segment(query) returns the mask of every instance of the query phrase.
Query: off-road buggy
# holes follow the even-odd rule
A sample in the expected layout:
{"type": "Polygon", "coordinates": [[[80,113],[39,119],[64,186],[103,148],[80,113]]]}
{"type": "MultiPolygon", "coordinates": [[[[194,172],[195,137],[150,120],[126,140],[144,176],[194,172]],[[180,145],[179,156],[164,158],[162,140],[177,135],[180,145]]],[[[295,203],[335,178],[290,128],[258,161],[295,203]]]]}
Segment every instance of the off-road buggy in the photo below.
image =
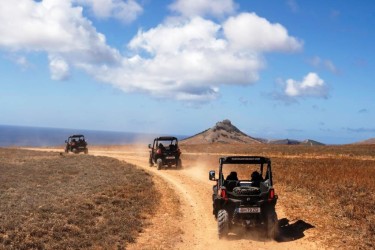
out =
{"type": "Polygon", "coordinates": [[[71,135],[73,136],[69,136],[67,140],[65,140],[66,145],[65,148],[65,153],[71,152],[76,153],[85,152],[83,153],[88,154],[87,142],[86,141],[84,135],[71,135]]]}
{"type": "Polygon", "coordinates": [[[242,226],[246,228],[258,227],[264,229],[268,238],[275,239],[277,236],[278,221],[275,206],[278,198],[273,187],[271,165],[271,159],[257,156],[231,156],[219,159],[219,174],[217,179],[214,170],[209,171],[209,179],[217,182],[213,187],[213,212],[218,224],[218,232],[219,238],[226,237],[231,230],[236,226],[242,226]],[[226,173],[230,173],[225,180],[224,177],[226,173]],[[226,167],[224,172],[224,165],[231,165],[226,167]],[[238,179],[237,172],[241,177],[238,179]]]}
{"type": "Polygon", "coordinates": [[[160,170],[164,165],[169,167],[174,166],[177,168],[182,168],[182,163],[180,158],[181,152],[178,146],[178,140],[176,137],[168,136],[158,137],[154,139],[153,144],[148,144],[150,151],[149,163],[151,168],[155,164],[157,165],[157,169],[160,170]]]}

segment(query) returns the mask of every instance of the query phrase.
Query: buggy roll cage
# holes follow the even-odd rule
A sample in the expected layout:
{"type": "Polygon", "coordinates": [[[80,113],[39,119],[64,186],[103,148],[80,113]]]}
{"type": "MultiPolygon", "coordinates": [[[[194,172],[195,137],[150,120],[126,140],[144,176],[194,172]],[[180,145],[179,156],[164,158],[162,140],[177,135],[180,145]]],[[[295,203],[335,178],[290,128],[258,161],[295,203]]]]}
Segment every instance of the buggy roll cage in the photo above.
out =
{"type": "Polygon", "coordinates": [[[157,143],[160,141],[170,141],[172,143],[174,142],[177,146],[178,144],[178,139],[176,137],[170,136],[160,136],[162,137],[158,137],[154,139],[153,144],[149,144],[148,147],[150,148],[157,147],[157,143]]]}
{"type": "Polygon", "coordinates": [[[161,136],[163,137],[159,137],[155,138],[155,140],[159,140],[163,141],[163,140],[167,141],[172,140],[177,140],[177,138],[176,137],[166,136],[161,136]]]}
{"type": "Polygon", "coordinates": [[[71,136],[67,137],[69,138],[73,138],[84,137],[84,135],[73,135],[71,136]]]}
{"type": "Polygon", "coordinates": [[[271,160],[269,158],[258,156],[229,156],[227,157],[223,157],[219,158],[219,164],[220,162],[219,171],[219,176],[222,175],[222,171],[224,163],[225,164],[260,164],[260,173],[262,177],[263,175],[264,166],[266,165],[266,176],[269,180],[271,186],[273,185],[272,176],[271,164],[271,160]]]}

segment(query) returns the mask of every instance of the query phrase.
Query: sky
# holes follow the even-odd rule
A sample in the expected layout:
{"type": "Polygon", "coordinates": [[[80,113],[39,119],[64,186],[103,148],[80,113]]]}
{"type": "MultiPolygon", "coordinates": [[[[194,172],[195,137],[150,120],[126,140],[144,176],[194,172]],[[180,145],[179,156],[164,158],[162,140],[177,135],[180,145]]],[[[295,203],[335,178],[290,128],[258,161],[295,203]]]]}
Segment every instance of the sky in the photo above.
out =
{"type": "Polygon", "coordinates": [[[229,119],[237,128],[251,136],[269,139],[311,139],[330,144],[351,143],[375,137],[375,0],[331,0],[327,1],[273,0],[103,0],[0,0],[0,125],[11,125],[180,135],[193,135],[213,126],[219,121],[229,119]]]}

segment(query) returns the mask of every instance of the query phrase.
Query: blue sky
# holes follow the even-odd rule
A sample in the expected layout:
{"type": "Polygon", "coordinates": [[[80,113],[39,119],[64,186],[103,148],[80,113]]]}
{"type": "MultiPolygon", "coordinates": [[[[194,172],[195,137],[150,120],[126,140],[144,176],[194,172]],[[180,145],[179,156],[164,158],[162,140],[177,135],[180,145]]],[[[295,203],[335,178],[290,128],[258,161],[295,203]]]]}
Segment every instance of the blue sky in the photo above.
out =
{"type": "Polygon", "coordinates": [[[313,139],[327,143],[348,143],[375,137],[375,87],[374,83],[375,33],[375,0],[352,1],[242,0],[181,0],[167,1],[145,0],[20,0],[0,2],[0,124],[29,126],[186,135],[192,135],[213,126],[218,121],[229,119],[241,130],[252,136],[270,139],[285,138],[300,139],[313,139]]]}

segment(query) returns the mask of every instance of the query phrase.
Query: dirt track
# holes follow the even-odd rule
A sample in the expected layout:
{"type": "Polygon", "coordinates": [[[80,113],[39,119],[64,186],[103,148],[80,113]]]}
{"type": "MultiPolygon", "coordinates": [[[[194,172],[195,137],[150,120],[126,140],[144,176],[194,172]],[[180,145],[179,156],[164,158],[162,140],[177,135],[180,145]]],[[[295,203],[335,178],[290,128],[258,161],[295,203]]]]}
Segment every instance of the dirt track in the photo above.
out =
{"type": "MultiPolygon", "coordinates": [[[[304,232],[305,236],[295,240],[287,235],[279,242],[267,240],[255,231],[250,231],[246,232],[240,231],[236,234],[230,234],[227,240],[218,240],[217,231],[217,224],[212,213],[211,192],[213,183],[208,180],[208,167],[200,165],[194,162],[184,161],[182,165],[186,166],[181,170],[167,169],[157,170],[156,167],[149,167],[148,162],[148,152],[143,150],[133,152],[103,148],[103,150],[90,150],[90,154],[113,157],[136,165],[150,172],[156,177],[162,178],[156,178],[158,186],[167,184],[178,196],[177,201],[180,205],[181,213],[177,215],[170,210],[170,201],[165,198],[161,200],[160,209],[152,220],[152,226],[139,237],[136,243],[130,246],[131,249],[163,249],[167,248],[180,249],[241,249],[250,247],[254,249],[323,249],[324,247],[315,242],[309,241],[309,234],[316,234],[314,229],[309,230],[304,232]]],[[[279,203],[276,209],[278,214],[279,220],[286,217],[282,206],[279,203]]],[[[61,148],[57,151],[61,152],[61,148]]]]}
{"type": "MultiPolygon", "coordinates": [[[[147,153],[138,152],[94,151],[90,151],[91,154],[111,156],[134,164],[143,168],[160,177],[170,184],[180,198],[182,213],[181,218],[175,218],[174,222],[182,229],[182,240],[174,247],[178,249],[226,249],[231,248],[240,249],[251,246],[256,249],[323,249],[314,242],[308,242],[308,236],[294,241],[289,239],[284,242],[269,241],[253,231],[245,233],[231,234],[227,240],[218,240],[217,231],[217,225],[212,212],[211,192],[213,183],[208,180],[208,172],[206,166],[200,166],[195,163],[184,161],[183,164],[185,168],[181,170],[168,169],[158,170],[154,167],[150,168],[147,161],[148,157],[147,153]]],[[[282,207],[278,206],[277,211],[279,219],[286,217],[282,207]]],[[[156,220],[152,223],[165,226],[163,221],[156,220]]],[[[143,248],[141,244],[134,248],[143,248]]],[[[168,239],[174,235],[166,235],[168,239]]]]}

